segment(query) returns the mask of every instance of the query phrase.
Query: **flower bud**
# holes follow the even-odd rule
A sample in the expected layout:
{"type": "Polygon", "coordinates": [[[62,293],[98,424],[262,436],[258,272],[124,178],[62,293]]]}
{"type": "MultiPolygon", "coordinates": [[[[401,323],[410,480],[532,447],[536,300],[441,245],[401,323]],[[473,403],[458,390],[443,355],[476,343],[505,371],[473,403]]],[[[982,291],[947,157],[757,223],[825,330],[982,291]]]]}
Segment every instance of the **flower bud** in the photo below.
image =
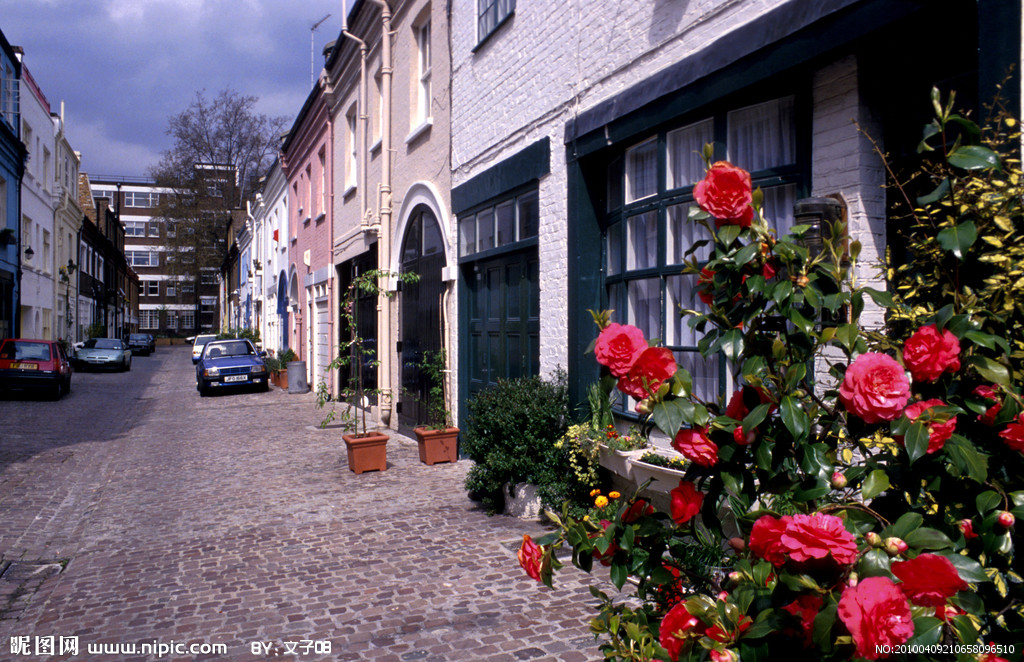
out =
{"type": "Polygon", "coordinates": [[[876,548],[881,547],[883,543],[881,538],[879,534],[873,531],[868,531],[864,537],[869,546],[876,548]]]}
{"type": "Polygon", "coordinates": [[[852,588],[856,586],[859,581],[859,575],[855,572],[851,572],[847,580],[847,585],[852,588]]]}
{"type": "Polygon", "coordinates": [[[636,405],[635,410],[638,414],[645,415],[651,414],[652,410],[650,405],[649,398],[641,401],[636,405]]]}
{"type": "Polygon", "coordinates": [[[733,571],[729,573],[728,578],[732,584],[736,585],[740,583],[743,579],[743,574],[738,571],[733,571]]]}
{"type": "Polygon", "coordinates": [[[907,551],[909,547],[906,542],[899,538],[895,537],[890,537],[885,540],[885,550],[889,556],[897,556],[907,551]]]}
{"type": "Polygon", "coordinates": [[[733,537],[728,540],[728,543],[732,549],[738,553],[743,553],[746,549],[746,543],[744,539],[739,537],[733,537]]]}
{"type": "Polygon", "coordinates": [[[996,520],[997,524],[1004,528],[1009,528],[1013,526],[1015,522],[1015,518],[1013,514],[1008,511],[1001,511],[998,516],[996,520]]]}
{"type": "Polygon", "coordinates": [[[727,591],[722,591],[718,593],[716,597],[718,601],[726,601],[729,595],[727,591]]]}
{"type": "Polygon", "coordinates": [[[832,475],[831,480],[831,484],[833,488],[838,489],[842,489],[846,487],[848,483],[846,476],[842,473],[836,470],[832,475]]]}
{"type": "Polygon", "coordinates": [[[712,650],[710,653],[710,659],[714,662],[735,662],[739,659],[735,651],[726,649],[724,650],[712,650]]]}
{"type": "Polygon", "coordinates": [[[965,539],[969,540],[977,537],[977,535],[974,531],[973,527],[973,523],[971,519],[963,519],[958,523],[958,527],[965,539]]]}

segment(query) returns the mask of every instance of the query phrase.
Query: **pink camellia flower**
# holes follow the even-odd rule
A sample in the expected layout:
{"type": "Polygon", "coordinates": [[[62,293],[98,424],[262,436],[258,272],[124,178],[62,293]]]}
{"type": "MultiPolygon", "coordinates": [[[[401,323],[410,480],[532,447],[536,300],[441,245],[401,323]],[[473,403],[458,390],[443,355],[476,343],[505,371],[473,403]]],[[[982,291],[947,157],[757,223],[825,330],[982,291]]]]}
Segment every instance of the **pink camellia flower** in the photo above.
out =
{"type": "Polygon", "coordinates": [[[914,381],[927,382],[934,382],[945,372],[955,372],[960,369],[959,353],[961,344],[954,334],[947,329],[940,332],[935,324],[920,327],[904,344],[903,359],[914,381]]]}
{"type": "Polygon", "coordinates": [[[715,465],[718,460],[718,446],[707,437],[707,428],[685,428],[679,430],[672,443],[673,447],[688,459],[701,466],[710,467],[715,465]]]}
{"type": "Polygon", "coordinates": [[[920,606],[935,607],[942,605],[959,591],[968,590],[968,585],[959,575],[954,565],[945,557],[928,553],[922,553],[912,560],[892,562],[891,571],[901,581],[899,587],[910,601],[920,606]]]}
{"type": "Polygon", "coordinates": [[[973,523],[972,519],[962,519],[958,524],[959,529],[967,541],[978,537],[978,534],[974,532],[973,523]]]}
{"type": "Polygon", "coordinates": [[[1019,452],[1024,452],[1024,412],[1021,412],[1015,421],[1008,424],[1006,428],[999,432],[999,435],[1010,448],[1019,452]]]}
{"type": "Polygon", "coordinates": [[[725,161],[720,161],[711,165],[706,174],[704,179],[697,183],[694,189],[694,197],[701,208],[716,218],[716,226],[731,225],[738,225],[742,227],[750,227],[753,218],[752,197],[752,183],[750,173],[725,161]]]}
{"type": "Polygon", "coordinates": [[[839,399],[847,410],[868,423],[894,420],[902,414],[910,395],[910,385],[903,368],[891,357],[885,354],[868,352],[860,355],[849,366],[839,390],[839,399]]]}
{"type": "Polygon", "coordinates": [[[857,546],[855,538],[845,527],[842,520],[836,516],[820,513],[814,513],[810,515],[796,514],[791,517],[780,538],[780,542],[788,558],[800,562],[824,559],[829,556],[839,565],[852,565],[857,559],[857,546]]]}
{"type": "MultiPolygon", "coordinates": [[[[941,450],[954,433],[956,426],[956,417],[954,416],[945,421],[932,421],[928,422],[929,440],[926,453],[931,454],[941,450]]],[[[913,422],[920,418],[933,407],[939,407],[946,406],[946,403],[938,399],[928,399],[910,404],[905,411],[907,418],[913,422]]],[[[904,443],[903,436],[896,436],[897,441],[904,443]]]]}
{"type": "Polygon", "coordinates": [[[671,490],[671,515],[676,524],[684,524],[698,514],[703,502],[704,494],[698,490],[692,482],[680,480],[679,486],[671,490]]]}
{"type": "Polygon", "coordinates": [[[755,522],[750,533],[749,548],[751,552],[760,558],[768,561],[778,568],[784,565],[787,559],[784,548],[781,543],[781,537],[792,517],[784,516],[780,519],[769,515],[764,515],[755,522]]]}
{"type": "Polygon", "coordinates": [[[656,393],[663,383],[675,375],[677,368],[673,353],[666,347],[649,347],[638,356],[626,375],[620,378],[617,387],[623,392],[639,400],[643,400],[656,393]]]}
{"type": "Polygon", "coordinates": [[[613,375],[617,377],[622,377],[628,374],[630,369],[637,359],[648,347],[642,331],[635,326],[612,323],[602,330],[596,342],[594,349],[596,359],[599,363],[608,367],[613,375]]]}
{"type": "Polygon", "coordinates": [[[980,385],[974,389],[973,394],[977,396],[988,400],[992,403],[987,409],[984,414],[978,416],[977,420],[989,426],[994,425],[996,417],[1002,409],[1002,403],[998,392],[994,386],[986,385],[980,385]]]}
{"type": "Polygon", "coordinates": [[[669,652],[670,660],[677,661],[684,648],[688,648],[692,641],[700,637],[705,633],[707,626],[698,618],[687,611],[685,602],[679,602],[665,616],[660,626],[659,644],[669,652]]]}
{"type": "Polygon", "coordinates": [[[913,636],[914,628],[910,607],[905,597],[890,578],[877,576],[863,579],[855,586],[844,589],[838,605],[838,615],[851,634],[856,648],[857,655],[871,661],[885,655],[881,647],[903,644],[913,636]]]}
{"type": "Polygon", "coordinates": [[[710,268],[702,268],[697,281],[697,295],[701,302],[708,306],[712,306],[714,297],[713,288],[713,281],[715,273],[710,268]]]}
{"type": "Polygon", "coordinates": [[[543,549],[535,543],[529,535],[524,535],[522,544],[517,555],[520,565],[530,577],[541,582],[541,576],[543,549]]]}

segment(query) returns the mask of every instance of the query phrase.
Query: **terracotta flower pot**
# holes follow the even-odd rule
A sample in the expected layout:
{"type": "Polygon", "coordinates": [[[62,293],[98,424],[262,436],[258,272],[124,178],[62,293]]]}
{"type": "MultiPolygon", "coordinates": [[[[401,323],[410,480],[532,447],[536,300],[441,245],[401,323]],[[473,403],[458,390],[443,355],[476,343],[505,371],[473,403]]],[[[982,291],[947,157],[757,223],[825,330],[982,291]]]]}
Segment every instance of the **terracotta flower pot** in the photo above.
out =
{"type": "Polygon", "coordinates": [[[388,436],[379,432],[370,432],[357,435],[343,435],[347,450],[347,459],[350,470],[357,474],[369,471],[383,471],[387,469],[386,458],[386,447],[388,436]]]}
{"type": "Polygon", "coordinates": [[[288,375],[286,369],[282,369],[275,372],[277,379],[277,384],[280,388],[284,389],[288,389],[288,375]]]}
{"type": "Polygon", "coordinates": [[[432,429],[425,427],[418,427],[414,429],[418,443],[420,461],[428,465],[432,465],[439,462],[457,462],[458,458],[457,452],[459,428],[453,427],[438,429],[432,429]]]}

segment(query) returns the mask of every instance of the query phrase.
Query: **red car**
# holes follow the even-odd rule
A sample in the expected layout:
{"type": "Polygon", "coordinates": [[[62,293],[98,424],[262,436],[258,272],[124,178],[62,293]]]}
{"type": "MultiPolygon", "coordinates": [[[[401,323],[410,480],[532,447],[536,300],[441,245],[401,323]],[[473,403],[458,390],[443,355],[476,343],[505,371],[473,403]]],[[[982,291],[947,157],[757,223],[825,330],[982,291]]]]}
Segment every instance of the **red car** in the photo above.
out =
{"type": "Polygon", "coordinates": [[[55,341],[27,339],[5,339],[0,342],[0,391],[19,390],[38,390],[56,399],[70,391],[72,367],[61,343],[55,341]]]}

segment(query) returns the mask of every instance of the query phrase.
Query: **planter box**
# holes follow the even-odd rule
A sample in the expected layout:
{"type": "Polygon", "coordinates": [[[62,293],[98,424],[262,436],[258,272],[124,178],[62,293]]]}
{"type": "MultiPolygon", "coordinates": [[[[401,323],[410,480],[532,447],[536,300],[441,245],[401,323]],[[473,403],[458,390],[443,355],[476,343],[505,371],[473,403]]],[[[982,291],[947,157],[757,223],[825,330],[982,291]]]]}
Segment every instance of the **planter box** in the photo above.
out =
{"type": "Polygon", "coordinates": [[[441,462],[457,462],[458,458],[457,450],[459,429],[455,427],[440,429],[432,429],[425,427],[418,427],[414,429],[418,444],[420,461],[428,465],[432,465],[441,462]]]}
{"type": "Polygon", "coordinates": [[[632,478],[632,465],[646,450],[641,450],[624,451],[618,450],[611,450],[604,444],[599,444],[599,455],[598,460],[600,465],[615,474],[628,480],[632,478]]]}
{"type": "Polygon", "coordinates": [[[641,462],[638,457],[632,464],[632,478],[639,486],[649,479],[653,479],[647,489],[654,492],[668,493],[679,485],[679,481],[685,475],[683,471],[641,462]]]}
{"type": "Polygon", "coordinates": [[[367,471],[385,471],[387,467],[386,460],[386,447],[388,436],[377,431],[360,435],[343,435],[347,451],[347,459],[350,470],[358,475],[367,471]]]}

